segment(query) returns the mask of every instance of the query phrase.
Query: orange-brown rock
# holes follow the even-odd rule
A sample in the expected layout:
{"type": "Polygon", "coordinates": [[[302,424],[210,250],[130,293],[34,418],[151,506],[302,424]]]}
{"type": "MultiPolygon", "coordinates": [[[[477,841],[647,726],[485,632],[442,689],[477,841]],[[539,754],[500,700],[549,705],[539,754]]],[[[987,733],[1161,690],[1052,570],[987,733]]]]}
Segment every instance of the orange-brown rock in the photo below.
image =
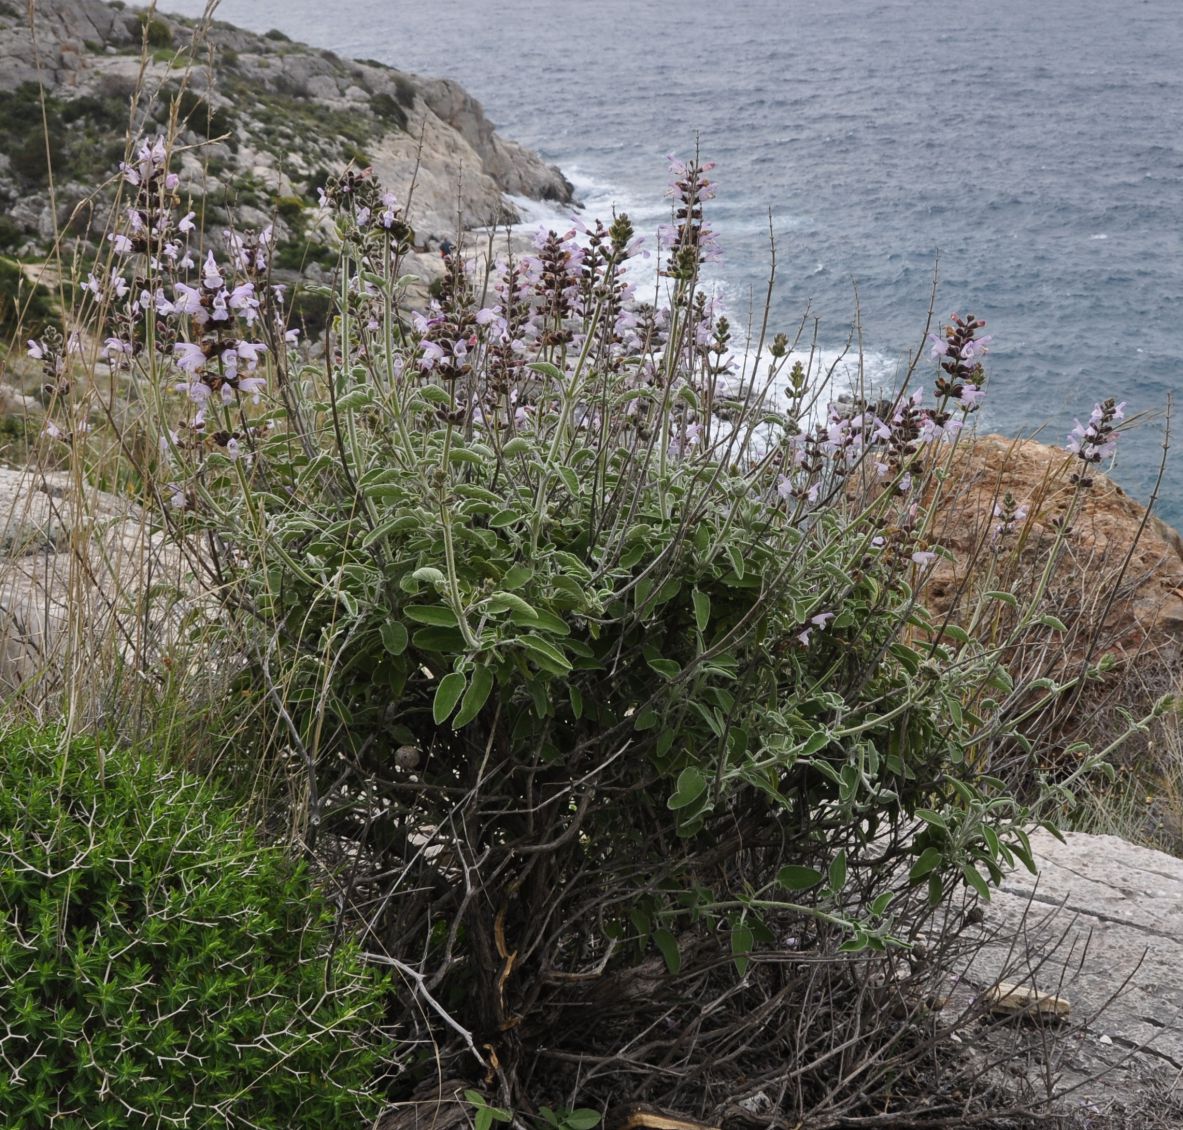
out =
{"type": "MultiPolygon", "coordinates": [[[[1074,684],[1035,720],[1052,739],[1044,765],[1071,770],[1079,761],[1069,747],[1079,739],[1098,751],[1128,731],[1130,718],[1145,718],[1162,697],[1183,691],[1183,538],[1104,476],[1061,449],[1033,441],[989,435],[963,440],[954,454],[935,508],[931,539],[951,551],[951,559],[938,557],[919,594],[939,625],[947,620],[1001,646],[1005,661],[1016,681],[1043,676],[1074,684]],[[1016,594],[1018,609],[982,595],[992,589],[1016,594]],[[1036,614],[1022,631],[1015,632],[1025,602],[1035,601],[1036,614]],[[1005,509],[1008,495],[1015,519],[1008,530],[998,512],[1005,509]],[[1102,678],[1095,671],[1102,659],[1111,665],[1102,678]]],[[[1179,761],[1178,716],[1168,714],[1145,731],[1128,736],[1113,756],[1120,769],[1109,808],[1120,813],[1120,829],[1172,850],[1183,850],[1183,766],[1179,761]]]]}
{"type": "Polygon", "coordinates": [[[934,613],[946,613],[966,594],[966,587],[996,571],[994,588],[1010,588],[1003,580],[1035,588],[1048,552],[1055,547],[1059,523],[1068,522],[1061,554],[1049,584],[1049,612],[1094,616],[1088,632],[1073,633],[1077,645],[1090,639],[1093,658],[1108,649],[1126,660],[1152,652],[1163,663],[1173,663],[1183,643],[1183,540],[1176,531],[1155,517],[1103,474],[1089,468],[1084,486],[1078,480],[1084,464],[1063,449],[1032,441],[985,435],[960,445],[941,495],[935,529],[936,539],[953,553],[954,561],[938,560],[925,588],[925,602],[934,613]],[[1007,533],[998,512],[1009,493],[1021,517],[1007,533]]]}

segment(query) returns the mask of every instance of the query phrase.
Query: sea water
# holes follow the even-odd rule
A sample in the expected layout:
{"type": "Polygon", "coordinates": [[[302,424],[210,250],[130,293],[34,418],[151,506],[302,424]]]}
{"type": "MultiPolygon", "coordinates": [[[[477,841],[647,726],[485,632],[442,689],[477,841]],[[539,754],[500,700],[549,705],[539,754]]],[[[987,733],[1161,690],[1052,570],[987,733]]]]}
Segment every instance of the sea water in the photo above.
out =
{"type": "MultiPolygon", "coordinates": [[[[1094,403],[1111,395],[1150,417],[1123,437],[1112,473],[1137,498],[1148,500],[1159,468],[1169,393],[1183,385],[1180,321],[1183,278],[1183,4],[1178,0],[995,0],[990,4],[912,0],[682,0],[223,0],[217,16],[260,32],[275,27],[295,39],[427,75],[453,77],[481,101],[501,132],[539,151],[573,180],[588,217],[626,210],[643,233],[668,220],[666,154],[715,160],[716,200],[707,208],[725,257],[709,268],[741,335],[767,293],[772,243],[777,250],[770,330],[794,333],[802,318],[831,356],[849,341],[856,316],[869,378],[887,384],[921,345],[935,280],[937,320],[954,311],[986,318],[993,341],[981,428],[1062,443],[1075,418],[1086,419],[1094,403]]],[[[1183,459],[1171,452],[1157,510],[1166,520],[1183,525],[1183,459]]],[[[162,9],[198,16],[201,0],[164,0],[162,9]]]]}

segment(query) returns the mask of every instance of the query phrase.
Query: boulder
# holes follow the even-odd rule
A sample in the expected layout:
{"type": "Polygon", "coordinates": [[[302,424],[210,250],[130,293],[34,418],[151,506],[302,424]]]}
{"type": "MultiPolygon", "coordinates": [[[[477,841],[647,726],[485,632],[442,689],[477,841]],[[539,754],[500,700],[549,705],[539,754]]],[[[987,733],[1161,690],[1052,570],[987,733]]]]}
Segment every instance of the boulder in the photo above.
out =
{"type": "MultiPolygon", "coordinates": [[[[307,172],[371,162],[384,185],[405,200],[414,188],[409,218],[423,245],[457,237],[457,230],[518,220],[509,195],[571,203],[574,191],[562,174],[535,154],[498,136],[480,104],[453,81],[422,78],[373,63],[354,62],[300,44],[270,39],[215,21],[207,24],[154,11],[153,21],[168,31],[182,65],[188,56],[194,64],[184,70],[151,55],[142,60],[139,15],[93,0],[60,0],[36,6],[32,28],[18,6],[0,4],[0,98],[26,82],[44,81],[49,94],[66,100],[140,86],[150,96],[175,88],[183,73],[190,92],[200,90],[223,117],[230,136],[224,149],[190,130],[181,137],[179,148],[196,147],[216,171],[183,188],[183,192],[202,182],[209,193],[230,192],[242,181],[279,197],[308,192],[307,172]]],[[[31,194],[0,170],[0,192],[14,198],[10,212],[21,226],[46,244],[55,230],[40,191],[31,194]]],[[[421,265],[428,279],[437,273],[429,258],[421,265]]]]}
{"type": "MultiPolygon", "coordinates": [[[[1037,612],[1063,623],[1065,631],[1038,625],[1024,632],[1024,642],[1004,653],[1012,674],[1070,679],[1103,662],[1112,664],[1104,677],[1088,677],[1061,698],[1047,720],[1055,737],[1048,768],[1071,771],[1079,763],[1069,747],[1078,740],[1103,749],[1126,729],[1129,713],[1136,719],[1147,716],[1161,696],[1178,693],[1183,676],[1183,540],[1102,473],[1085,466],[1062,448],[1031,441],[984,434],[958,443],[937,503],[932,540],[948,549],[949,557],[938,557],[922,582],[920,598],[936,620],[969,625],[970,613],[985,590],[1014,591],[1022,603],[1037,596],[1040,583],[1047,579],[1037,612]],[[1058,553],[1057,564],[1044,578],[1047,560],[1058,553]],[[1011,505],[1013,522],[999,514],[1011,505]]],[[[1175,736],[1177,716],[1169,716],[1120,745],[1113,758],[1124,775],[1120,788],[1149,802],[1137,817],[1140,836],[1172,851],[1183,851],[1183,815],[1175,736]]],[[[974,628],[1002,640],[1018,614],[997,605],[974,628]]]]}
{"type": "Polygon", "coordinates": [[[1088,470],[1084,486],[1079,481],[1082,463],[1063,449],[1030,440],[984,434],[959,445],[949,476],[951,486],[942,496],[937,531],[940,542],[953,553],[953,559],[938,561],[924,588],[927,606],[941,616],[954,607],[967,582],[967,563],[1029,556],[1028,550],[1049,547],[1057,534],[1057,524],[1068,519],[1067,548],[1053,581],[1053,590],[1070,582],[1082,594],[1114,586],[1114,602],[1105,615],[1107,645],[1128,658],[1147,651],[1177,653],[1183,642],[1183,538],[1099,471],[1088,470]],[[1022,516],[1009,532],[1000,534],[1000,509],[1008,493],[1022,516]]]}
{"type": "Polygon", "coordinates": [[[1025,1035],[1010,1022],[985,1028],[978,1052],[985,1059],[1025,1037],[1034,1050],[1026,1081],[1036,1092],[1051,1084],[1054,1108],[1062,1114],[1080,1117],[1122,1106],[1128,1113],[1142,1109],[1149,1099],[1174,1106],[1168,1121],[1129,1121],[1129,1125],[1183,1126],[1183,1093],[1169,1094],[1183,1071],[1183,860],[1109,836],[1065,832],[1064,843],[1043,830],[1031,837],[1038,875],[1016,869],[984,907],[984,920],[963,930],[980,942],[954,988],[948,1006],[964,1005],[974,993],[988,1004],[999,982],[1011,983],[1070,1005],[1070,1017],[1044,1031],[1028,1025],[1025,1035]]]}
{"type": "Polygon", "coordinates": [[[71,665],[63,660],[71,645],[93,658],[108,644],[107,658],[142,659],[168,645],[183,580],[182,560],[159,532],[153,532],[139,508],[128,500],[80,485],[70,472],[0,468],[0,694],[31,689],[30,701],[39,704],[71,665]]]}

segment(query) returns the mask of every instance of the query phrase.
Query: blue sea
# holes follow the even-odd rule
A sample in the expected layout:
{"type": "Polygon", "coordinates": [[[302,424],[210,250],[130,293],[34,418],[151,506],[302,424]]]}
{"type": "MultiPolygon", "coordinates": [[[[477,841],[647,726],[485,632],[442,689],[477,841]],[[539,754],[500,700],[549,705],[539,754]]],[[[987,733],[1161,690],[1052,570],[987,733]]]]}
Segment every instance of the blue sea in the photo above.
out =
{"type": "MultiPolygon", "coordinates": [[[[1183,386],[1183,4],[1178,0],[945,0],[733,0],[726,4],[696,0],[224,0],[217,17],[261,32],[275,27],[295,39],[423,74],[454,77],[478,98],[502,133],[534,148],[565,170],[592,216],[627,210],[643,232],[668,219],[666,154],[693,155],[716,161],[717,198],[708,214],[720,236],[725,259],[711,268],[736,323],[743,326],[768,289],[770,233],[778,257],[770,329],[794,332],[807,310],[829,350],[847,342],[857,310],[870,376],[886,382],[921,344],[935,273],[937,317],[970,312],[990,322],[989,396],[978,427],[1057,442],[1100,400],[1112,395],[1148,417],[1122,439],[1113,475],[1135,497],[1148,500],[1161,456],[1168,395],[1183,386]]],[[[1157,512],[1183,525],[1183,458],[1172,450],[1157,512]]],[[[160,8],[198,16],[201,0],[163,0],[160,8]]]]}

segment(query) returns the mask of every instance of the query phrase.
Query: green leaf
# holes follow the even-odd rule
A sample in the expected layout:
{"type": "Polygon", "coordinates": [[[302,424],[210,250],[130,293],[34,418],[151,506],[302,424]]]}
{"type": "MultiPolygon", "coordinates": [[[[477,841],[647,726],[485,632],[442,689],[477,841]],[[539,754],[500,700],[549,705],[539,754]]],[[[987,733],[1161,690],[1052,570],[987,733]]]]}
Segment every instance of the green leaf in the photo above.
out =
{"type": "Polygon", "coordinates": [[[664,960],[670,974],[677,974],[681,965],[681,959],[676,937],[667,929],[662,928],[653,933],[653,940],[664,960]]]}
{"type": "Polygon", "coordinates": [[[455,627],[458,623],[458,619],[454,611],[449,607],[441,605],[409,605],[403,608],[404,615],[409,619],[416,622],[441,627],[455,627]]]}
{"type": "Polygon", "coordinates": [[[784,865],[777,873],[777,883],[788,890],[793,891],[799,891],[806,890],[815,886],[822,882],[823,876],[821,872],[813,868],[796,865],[784,865]]]}
{"type": "Polygon", "coordinates": [[[711,603],[709,595],[695,589],[691,591],[696,624],[698,631],[703,632],[708,625],[710,617],[711,603]]]}
{"type": "MultiPolygon", "coordinates": [[[[384,540],[392,534],[419,525],[419,519],[412,515],[400,515],[379,523],[365,534],[358,544],[363,549],[384,540]]],[[[392,489],[384,487],[380,489],[392,489]]]]}
{"type": "Polygon", "coordinates": [[[847,877],[847,862],[845,850],[840,850],[829,867],[829,889],[836,893],[841,891],[845,885],[847,877]]]}
{"type": "Polygon", "coordinates": [[[380,635],[383,646],[387,652],[396,656],[402,654],[405,650],[409,641],[408,629],[401,623],[396,621],[388,621],[380,626],[380,635]]]}
{"type": "Polygon", "coordinates": [[[516,437],[508,441],[502,449],[502,456],[508,458],[512,458],[522,454],[529,453],[532,449],[532,445],[530,441],[522,437],[516,437]]]}
{"type": "Polygon", "coordinates": [[[546,640],[534,635],[524,635],[517,638],[515,642],[525,649],[529,654],[531,659],[541,668],[555,674],[565,674],[571,671],[572,665],[565,655],[556,647],[546,640]]]}
{"type": "Polygon", "coordinates": [[[832,739],[828,731],[820,730],[813,732],[796,752],[800,756],[804,757],[812,755],[827,747],[832,739]]]}
{"type": "Polygon", "coordinates": [[[419,395],[430,403],[441,405],[450,405],[452,401],[451,395],[445,390],[439,386],[433,385],[424,385],[419,390],[419,395]]]}
{"type": "Polygon", "coordinates": [[[518,595],[509,592],[495,591],[489,596],[488,601],[489,611],[496,613],[511,610],[525,614],[532,621],[536,620],[538,615],[534,607],[518,595]]]}
{"type": "Polygon", "coordinates": [[[354,388],[344,395],[337,399],[336,404],[338,411],[353,411],[369,407],[373,402],[373,391],[368,388],[354,388]]]}
{"type": "Polygon", "coordinates": [[[870,909],[872,917],[878,917],[884,914],[894,897],[895,892],[890,891],[882,893],[874,899],[871,905],[870,909]]]}
{"type": "Polygon", "coordinates": [[[984,595],[984,599],[997,601],[1004,603],[1013,608],[1018,608],[1018,600],[1012,593],[1000,591],[987,591],[984,595]]]}
{"type": "Polygon", "coordinates": [[[915,815],[928,824],[946,831],[948,830],[948,825],[944,817],[933,811],[923,808],[915,810],[915,815]]]}
{"type": "Polygon", "coordinates": [[[745,974],[750,964],[750,955],[754,942],[754,933],[747,925],[737,924],[732,927],[731,934],[731,950],[737,971],[741,977],[745,974]]]}
{"type": "Polygon", "coordinates": [[[568,682],[568,693],[573,716],[578,720],[583,716],[583,698],[582,693],[578,687],[574,682],[568,682]]]}
{"type": "Polygon", "coordinates": [[[598,1111],[588,1108],[578,1108],[566,1114],[561,1121],[570,1130],[593,1130],[601,1122],[601,1116],[598,1111]]]}
{"type": "Polygon", "coordinates": [[[437,725],[441,724],[451,715],[464,691],[467,684],[467,677],[461,672],[450,672],[441,679],[437,687],[433,702],[433,719],[437,725]]]}
{"type": "Polygon", "coordinates": [[[410,640],[416,648],[425,651],[443,653],[452,653],[462,650],[465,645],[464,639],[458,629],[454,628],[432,627],[424,627],[414,632],[410,640]]]}
{"type": "Polygon", "coordinates": [[[654,658],[647,661],[649,667],[656,672],[665,678],[670,679],[676,678],[681,672],[681,667],[677,662],[667,659],[654,658]]]}
{"type": "Polygon", "coordinates": [[[701,771],[692,765],[682,770],[677,780],[674,794],[667,799],[667,807],[671,810],[679,810],[693,804],[703,793],[707,786],[707,782],[701,771]]]}
{"type": "Polygon", "coordinates": [[[638,713],[635,717],[633,725],[636,731],[641,732],[651,729],[657,724],[659,717],[656,711],[651,708],[646,708],[638,713]]]}
{"type": "Polygon", "coordinates": [[[931,846],[923,851],[910,870],[909,875],[911,881],[916,882],[936,869],[943,862],[943,855],[939,848],[931,846]]]}
{"type": "Polygon", "coordinates": [[[973,888],[984,901],[990,901],[990,892],[989,887],[981,875],[971,863],[966,862],[962,866],[962,872],[968,885],[973,888]]]}
{"type": "Polygon", "coordinates": [[[442,584],[446,582],[446,576],[442,571],[434,567],[422,567],[415,570],[411,575],[413,579],[427,583],[438,584],[442,584]]]}
{"type": "Polygon", "coordinates": [[[520,511],[510,508],[506,508],[500,510],[488,519],[488,523],[489,527],[495,529],[505,528],[522,520],[523,516],[520,511]]]}
{"type": "Polygon", "coordinates": [[[648,546],[642,542],[637,542],[624,551],[621,555],[618,561],[618,565],[625,570],[630,569],[635,565],[645,556],[648,551],[648,546]]]}
{"type": "Polygon", "coordinates": [[[470,683],[462,701],[460,709],[452,723],[452,728],[457,731],[475,718],[487,700],[494,684],[494,676],[490,668],[482,665],[473,670],[470,683]]]}
{"type": "Polygon", "coordinates": [[[854,937],[844,942],[838,947],[839,952],[850,953],[855,953],[860,952],[868,948],[871,943],[869,936],[864,931],[858,931],[854,937]]]}
{"type": "Polygon", "coordinates": [[[736,576],[738,579],[742,580],[745,574],[745,567],[742,553],[741,553],[737,545],[731,544],[726,545],[726,552],[736,576]]]}
{"type": "Polygon", "coordinates": [[[486,462],[486,457],[477,452],[461,447],[455,447],[449,453],[449,460],[453,463],[462,463],[478,465],[484,465],[486,462]]]}
{"type": "Polygon", "coordinates": [[[512,590],[518,588],[530,580],[534,571],[529,565],[518,564],[509,568],[501,579],[502,590],[512,590]]]}
{"type": "Polygon", "coordinates": [[[545,361],[535,361],[526,366],[533,371],[561,382],[565,382],[566,378],[562,371],[553,364],[545,361]]]}
{"type": "Polygon", "coordinates": [[[1046,614],[1039,617],[1039,623],[1044,626],[1061,633],[1066,633],[1068,629],[1062,621],[1053,615],[1046,614]]]}
{"type": "Polygon", "coordinates": [[[537,630],[564,637],[571,635],[571,629],[567,622],[560,617],[544,610],[537,610],[535,616],[534,626],[537,630]]]}

